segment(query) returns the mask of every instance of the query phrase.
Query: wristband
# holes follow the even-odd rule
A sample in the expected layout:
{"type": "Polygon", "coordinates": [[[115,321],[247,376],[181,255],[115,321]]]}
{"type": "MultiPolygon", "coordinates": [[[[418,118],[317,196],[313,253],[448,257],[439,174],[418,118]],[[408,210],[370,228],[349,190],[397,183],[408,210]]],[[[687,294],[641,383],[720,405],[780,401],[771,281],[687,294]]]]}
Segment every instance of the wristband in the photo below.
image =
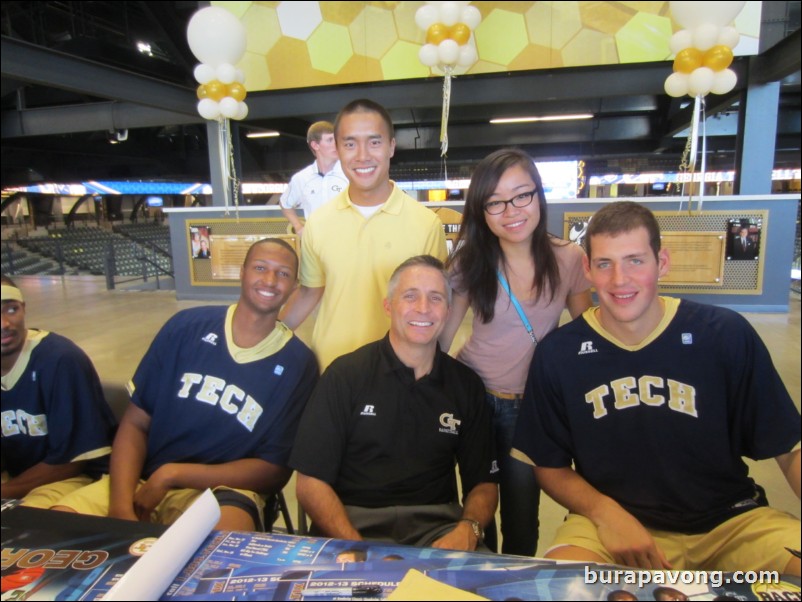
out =
{"type": "Polygon", "coordinates": [[[462,518],[457,522],[468,522],[471,526],[472,530],[478,541],[482,541],[484,538],[484,531],[481,526],[479,522],[473,519],[467,518],[462,518]]]}

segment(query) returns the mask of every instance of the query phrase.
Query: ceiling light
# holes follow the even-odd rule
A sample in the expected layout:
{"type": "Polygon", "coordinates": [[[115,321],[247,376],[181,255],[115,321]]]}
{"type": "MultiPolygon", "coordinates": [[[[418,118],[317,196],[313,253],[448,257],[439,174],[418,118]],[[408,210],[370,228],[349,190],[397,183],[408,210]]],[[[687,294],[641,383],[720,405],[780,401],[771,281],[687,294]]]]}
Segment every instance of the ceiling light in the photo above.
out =
{"type": "Polygon", "coordinates": [[[500,124],[521,123],[547,121],[558,121],[581,120],[592,119],[595,115],[588,113],[584,114],[552,115],[548,116],[532,116],[490,119],[490,124],[500,124]]]}
{"type": "Polygon", "coordinates": [[[246,138],[261,138],[276,137],[280,136],[280,133],[276,131],[262,131],[260,132],[250,132],[246,134],[246,138]]]}

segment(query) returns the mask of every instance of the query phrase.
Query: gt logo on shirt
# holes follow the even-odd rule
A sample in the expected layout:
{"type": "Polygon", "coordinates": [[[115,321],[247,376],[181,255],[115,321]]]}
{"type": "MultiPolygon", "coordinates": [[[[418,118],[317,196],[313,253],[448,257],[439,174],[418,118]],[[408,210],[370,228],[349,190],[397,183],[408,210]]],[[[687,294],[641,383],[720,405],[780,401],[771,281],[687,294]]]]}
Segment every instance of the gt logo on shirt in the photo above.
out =
{"type": "Polygon", "coordinates": [[[461,420],[455,419],[453,414],[449,413],[442,413],[439,419],[440,424],[445,428],[438,429],[441,432],[451,434],[459,435],[457,427],[461,424],[461,420]]]}
{"type": "Polygon", "coordinates": [[[225,412],[232,415],[236,414],[237,420],[251,432],[264,410],[257,401],[236,385],[228,384],[222,379],[213,376],[194,373],[185,373],[180,379],[183,384],[182,388],[178,391],[177,396],[181,398],[189,398],[194,387],[196,391],[194,398],[198,401],[212,405],[218,405],[225,412]],[[242,402],[242,408],[238,407],[234,402],[242,402]],[[194,385],[200,385],[199,389],[194,385]]]}
{"type": "Polygon", "coordinates": [[[588,392],[585,396],[585,402],[593,405],[593,418],[598,419],[605,417],[608,412],[604,399],[612,389],[614,400],[613,406],[617,411],[635,407],[641,404],[657,407],[666,403],[666,396],[658,394],[659,389],[668,393],[668,408],[675,411],[694,417],[698,417],[695,401],[696,390],[693,386],[670,379],[667,380],[667,389],[663,378],[645,375],[636,380],[634,377],[627,377],[611,381],[609,386],[604,384],[588,392]]]}
{"type": "Polygon", "coordinates": [[[31,436],[46,436],[48,433],[46,414],[33,415],[29,414],[23,410],[9,410],[0,412],[0,422],[2,425],[2,436],[7,437],[21,434],[31,436]]]}

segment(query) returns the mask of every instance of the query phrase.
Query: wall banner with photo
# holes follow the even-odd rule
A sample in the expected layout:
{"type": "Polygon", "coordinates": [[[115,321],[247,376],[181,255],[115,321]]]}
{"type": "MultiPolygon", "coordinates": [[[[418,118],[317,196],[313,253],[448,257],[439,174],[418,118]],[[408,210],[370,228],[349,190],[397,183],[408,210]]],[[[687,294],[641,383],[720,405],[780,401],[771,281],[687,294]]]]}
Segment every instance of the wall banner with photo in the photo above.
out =
{"type": "Polygon", "coordinates": [[[760,254],[762,230],[762,219],[753,217],[742,217],[728,220],[727,229],[727,249],[726,254],[728,260],[744,260],[753,261],[759,258],[760,254]]]}
{"type": "Polygon", "coordinates": [[[190,226],[189,230],[190,252],[192,259],[211,259],[211,228],[206,225],[203,226],[190,226]]]}

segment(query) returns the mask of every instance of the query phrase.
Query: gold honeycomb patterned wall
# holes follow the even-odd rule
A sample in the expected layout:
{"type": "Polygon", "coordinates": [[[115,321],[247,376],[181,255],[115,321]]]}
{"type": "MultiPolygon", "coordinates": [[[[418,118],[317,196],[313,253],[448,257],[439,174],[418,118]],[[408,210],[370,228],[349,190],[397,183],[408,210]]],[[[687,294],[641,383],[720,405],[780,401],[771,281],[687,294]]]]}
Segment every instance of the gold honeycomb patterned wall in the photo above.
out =
{"type": "MultiPolygon", "coordinates": [[[[419,62],[418,53],[426,35],[414,23],[415,12],[425,2],[324,2],[294,0],[278,2],[211,2],[228,10],[240,18],[247,31],[246,55],[239,64],[246,74],[246,89],[253,91],[428,77],[437,73],[419,62]]],[[[668,44],[670,36],[679,27],[670,20],[668,2],[612,2],[478,1],[472,3],[482,13],[482,19],[473,36],[480,60],[466,71],[471,74],[668,60],[672,57],[668,44]]],[[[750,0],[735,22],[742,39],[736,54],[758,54],[761,2],[750,0]]],[[[666,76],[672,71],[667,63],[666,76]]]]}

